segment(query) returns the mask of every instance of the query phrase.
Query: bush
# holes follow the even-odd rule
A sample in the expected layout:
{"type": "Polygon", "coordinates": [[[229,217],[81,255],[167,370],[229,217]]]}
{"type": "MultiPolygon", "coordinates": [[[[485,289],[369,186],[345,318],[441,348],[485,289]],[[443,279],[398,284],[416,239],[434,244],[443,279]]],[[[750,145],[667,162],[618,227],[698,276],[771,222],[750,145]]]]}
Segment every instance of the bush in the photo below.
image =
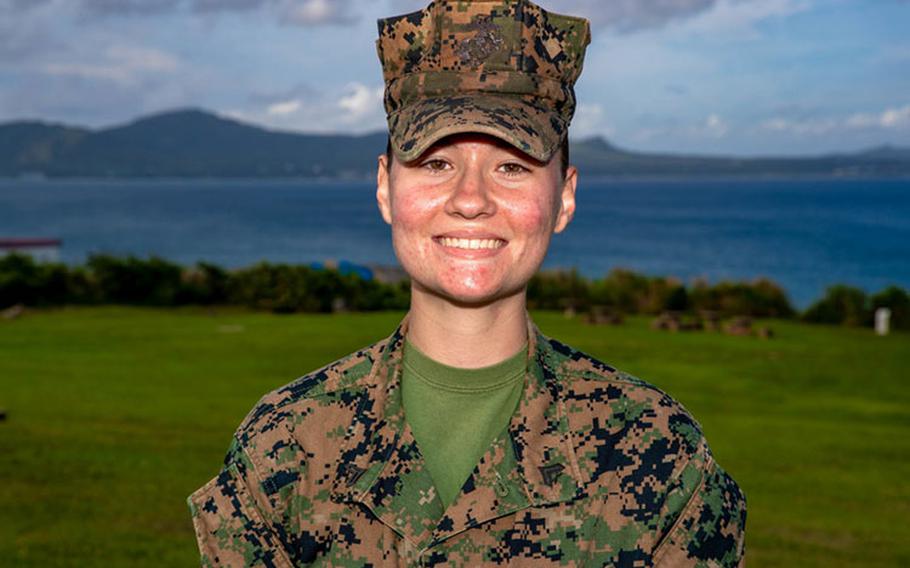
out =
{"type": "Polygon", "coordinates": [[[181,291],[181,280],[182,270],[180,266],[154,256],[146,261],[132,256],[122,259],[107,255],[91,255],[87,265],[93,276],[101,302],[157,306],[167,306],[176,305],[181,291]]]}
{"type": "Polygon", "coordinates": [[[36,305],[43,284],[39,281],[38,268],[31,257],[15,254],[11,254],[0,259],[0,307],[5,307],[20,303],[32,305],[36,305]]]}
{"type": "Polygon", "coordinates": [[[29,255],[11,254],[0,258],[0,308],[20,303],[33,306],[60,305],[66,303],[71,295],[72,284],[67,266],[56,263],[36,263],[29,255]]]}
{"type": "Polygon", "coordinates": [[[230,303],[242,304],[255,309],[264,309],[279,313],[306,312],[329,312],[341,310],[371,311],[393,309],[407,309],[410,299],[407,283],[385,284],[372,280],[365,280],[355,272],[344,275],[335,270],[316,269],[306,266],[274,265],[262,262],[251,268],[239,270],[230,276],[228,283],[228,299],[230,303]]]}
{"type": "Polygon", "coordinates": [[[665,311],[708,310],[718,312],[724,316],[746,315],[754,317],[793,317],[795,312],[782,288],[768,279],[758,279],[751,283],[737,282],[722,282],[712,286],[703,281],[697,281],[691,291],[678,280],[671,277],[652,277],[621,268],[615,268],[604,279],[586,280],[575,271],[564,272],[541,272],[530,281],[528,291],[528,304],[531,309],[561,309],[569,306],[583,310],[595,305],[608,307],[622,313],[657,314],[665,311]]]}
{"type": "Polygon", "coordinates": [[[703,281],[697,281],[690,296],[691,306],[697,310],[715,311],[724,317],[741,315],[755,317],[767,317],[790,318],[795,312],[783,289],[773,282],[764,278],[759,278],[750,283],[742,282],[720,282],[712,287],[703,281]]]}
{"type": "Polygon", "coordinates": [[[644,302],[642,298],[649,286],[648,277],[628,270],[619,268],[613,268],[604,280],[594,286],[596,291],[594,295],[597,304],[607,306],[621,312],[632,313],[639,313],[644,302]]]}
{"type": "Polygon", "coordinates": [[[296,311],[317,312],[331,310],[331,299],[326,301],[315,297],[312,293],[313,284],[309,276],[312,269],[305,266],[294,267],[284,264],[273,265],[263,262],[249,268],[236,271],[230,279],[228,296],[230,303],[241,304],[256,309],[264,309],[279,313],[288,313],[296,311]]]}
{"type": "Polygon", "coordinates": [[[867,324],[869,320],[869,310],[865,292],[858,288],[844,285],[836,285],[828,288],[823,298],[810,306],[803,315],[802,320],[813,323],[838,324],[857,326],[867,324]]]}
{"type": "Polygon", "coordinates": [[[544,271],[537,274],[529,281],[527,295],[529,309],[564,309],[570,307],[578,309],[586,309],[589,305],[589,283],[580,276],[576,270],[569,271],[544,271]]]}
{"type": "Polygon", "coordinates": [[[211,305],[228,303],[228,291],[230,276],[225,270],[215,265],[200,262],[193,268],[184,270],[181,275],[180,290],[176,299],[179,304],[211,305]]]}
{"type": "MultiPolygon", "coordinates": [[[[29,256],[14,254],[0,257],[0,308],[20,303],[32,306],[113,303],[156,306],[233,304],[280,313],[391,310],[408,309],[410,302],[410,284],[406,281],[391,284],[365,279],[355,271],[343,274],[336,270],[264,262],[232,272],[202,261],[189,269],[156,257],[145,260],[131,256],[124,258],[93,254],[84,267],[52,263],[37,263],[29,256]]],[[[680,311],[705,310],[716,312],[723,317],[739,316],[791,318],[796,314],[782,288],[764,277],[751,282],[722,282],[712,285],[701,279],[688,288],[674,278],[649,276],[616,267],[603,279],[589,280],[576,271],[541,271],[530,280],[527,293],[529,309],[589,309],[595,305],[626,313],[656,314],[665,310],[680,311]]],[[[892,311],[891,324],[894,329],[910,329],[910,295],[898,286],[891,286],[868,298],[859,288],[838,285],[827,288],[825,296],[801,315],[805,322],[871,326],[875,309],[886,306],[892,311]]]]}
{"type": "Polygon", "coordinates": [[[870,299],[870,320],[874,318],[874,314],[875,310],[881,307],[888,307],[891,311],[890,327],[894,329],[910,330],[910,295],[904,290],[896,286],[890,286],[874,295],[870,299]]]}

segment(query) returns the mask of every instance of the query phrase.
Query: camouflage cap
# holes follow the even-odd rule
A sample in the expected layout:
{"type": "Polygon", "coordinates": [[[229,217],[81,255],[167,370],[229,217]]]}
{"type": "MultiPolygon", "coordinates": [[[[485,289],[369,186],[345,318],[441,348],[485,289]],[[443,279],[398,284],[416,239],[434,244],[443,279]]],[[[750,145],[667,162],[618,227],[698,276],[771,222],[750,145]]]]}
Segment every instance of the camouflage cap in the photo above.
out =
{"type": "Polygon", "coordinates": [[[590,25],[585,19],[551,13],[526,0],[436,0],[420,11],[379,21],[378,55],[382,64],[385,83],[385,104],[393,153],[404,163],[416,159],[434,143],[445,136],[468,132],[486,133],[502,139],[539,161],[548,162],[565,137],[576,107],[574,85],[582,70],[585,50],[590,41],[590,25]]]}

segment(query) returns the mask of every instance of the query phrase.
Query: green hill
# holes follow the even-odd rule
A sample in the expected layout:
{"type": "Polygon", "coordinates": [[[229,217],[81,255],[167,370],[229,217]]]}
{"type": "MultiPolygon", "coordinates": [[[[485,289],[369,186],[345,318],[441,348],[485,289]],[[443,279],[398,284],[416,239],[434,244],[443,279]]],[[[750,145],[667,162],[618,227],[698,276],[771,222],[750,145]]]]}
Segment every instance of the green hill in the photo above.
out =
{"type": "MultiPolygon", "coordinates": [[[[143,117],[124,125],[95,130],[31,121],[0,124],[0,176],[93,177],[136,178],[159,177],[262,178],[286,177],[369,178],[375,175],[376,156],[385,150],[386,133],[361,135],[321,135],[274,131],[230,119],[197,109],[185,109],[143,117]]],[[[600,137],[572,141],[572,161],[587,175],[632,176],[870,176],[910,175],[910,149],[881,147],[854,154],[836,154],[812,157],[780,157],[744,158],[642,153],[617,148],[600,137]]]]}
{"type": "Polygon", "coordinates": [[[360,177],[375,169],[376,155],[385,148],[385,135],[346,136],[310,135],[271,131],[224,118],[199,110],[181,110],[143,118],[122,126],[93,131],[34,123],[18,123],[0,126],[0,143],[10,150],[6,161],[0,161],[0,175],[11,176],[39,173],[49,177],[210,177],[221,178],[258,177],[360,177]]]}

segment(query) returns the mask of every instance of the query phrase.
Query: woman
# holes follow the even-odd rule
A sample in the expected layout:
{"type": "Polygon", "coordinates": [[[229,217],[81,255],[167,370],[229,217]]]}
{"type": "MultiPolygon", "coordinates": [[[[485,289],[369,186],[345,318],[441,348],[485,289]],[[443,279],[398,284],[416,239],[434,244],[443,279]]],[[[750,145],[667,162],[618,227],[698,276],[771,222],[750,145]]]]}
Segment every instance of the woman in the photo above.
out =
{"type": "Polygon", "coordinates": [[[204,566],[392,565],[735,566],[742,564],[745,502],[736,484],[714,461],[696,422],[680,405],[655,388],[537,332],[526,311],[527,283],[543,261],[552,234],[565,229],[574,214],[577,171],[568,165],[567,130],[575,108],[573,85],[580,73],[590,31],[586,20],[551,14],[527,1],[435,2],[421,12],[380,21],[379,52],[384,71],[390,136],[389,152],[378,159],[377,200],[383,218],[390,224],[396,254],[412,281],[412,303],[407,317],[390,337],[331,364],[265,396],[238,429],[221,474],[189,498],[204,566]]]}

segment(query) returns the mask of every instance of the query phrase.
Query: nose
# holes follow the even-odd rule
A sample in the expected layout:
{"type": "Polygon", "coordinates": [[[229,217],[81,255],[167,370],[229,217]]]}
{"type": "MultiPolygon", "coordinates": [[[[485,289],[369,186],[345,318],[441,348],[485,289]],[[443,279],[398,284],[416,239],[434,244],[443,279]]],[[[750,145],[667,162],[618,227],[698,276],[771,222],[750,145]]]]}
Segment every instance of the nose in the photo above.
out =
{"type": "Polygon", "coordinates": [[[484,179],[483,172],[478,168],[471,167],[466,169],[455,179],[451,194],[446,204],[446,210],[449,214],[460,216],[467,219],[471,219],[495,213],[496,205],[490,194],[490,182],[484,179]]]}

